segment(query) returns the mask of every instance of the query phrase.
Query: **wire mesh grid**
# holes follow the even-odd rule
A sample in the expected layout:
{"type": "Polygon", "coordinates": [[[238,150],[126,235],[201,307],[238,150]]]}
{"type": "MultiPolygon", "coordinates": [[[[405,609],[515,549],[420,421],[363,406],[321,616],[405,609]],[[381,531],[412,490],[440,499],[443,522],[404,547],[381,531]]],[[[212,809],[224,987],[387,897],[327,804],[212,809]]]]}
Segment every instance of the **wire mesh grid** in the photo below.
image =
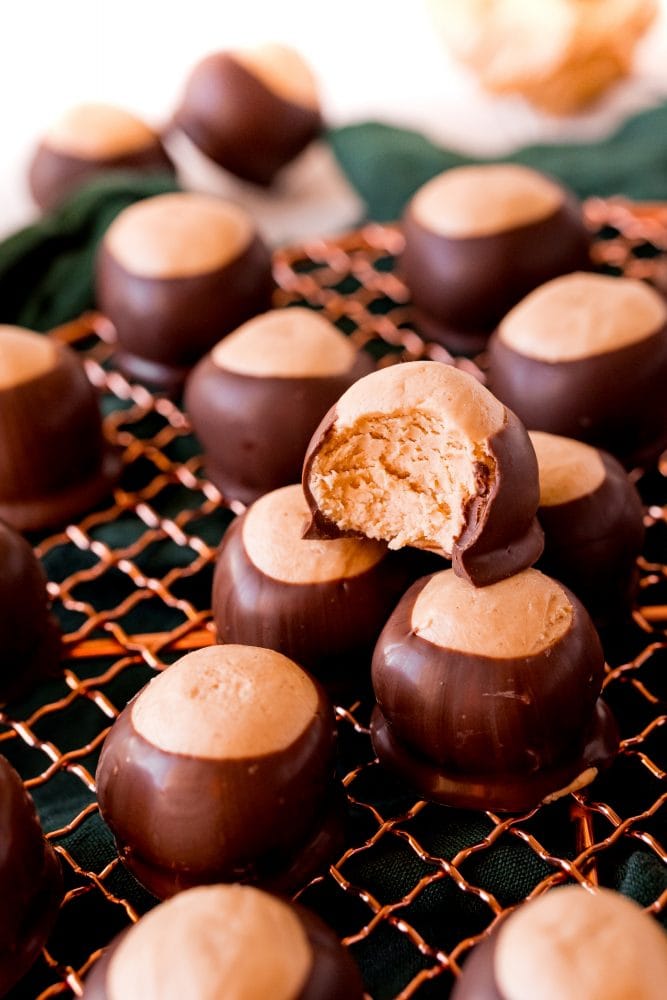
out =
{"type": "MultiPolygon", "coordinates": [[[[65,870],[67,891],[55,929],[37,965],[11,998],[81,995],[83,977],[112,935],[155,904],[124,869],[96,806],[94,772],[102,741],[125,702],[154,674],[188,650],[212,643],[210,589],[216,550],[228,522],[243,508],[225,500],[206,478],[202,457],[185,415],[176,404],[128,382],[109,365],[114,331],[103,317],[91,314],[52,333],[82,351],[89,377],[102,393],[106,434],[124,453],[124,474],[110,504],[38,543],[55,609],[66,633],[63,678],[44,685],[33,699],[0,713],[0,750],[17,767],[33,797],[65,870]]],[[[661,916],[667,908],[667,852],[665,848],[667,681],[667,459],[637,478],[646,509],[647,543],[640,565],[641,585],[632,622],[609,641],[605,695],[619,718],[623,741],[617,762],[590,789],[519,816],[464,812],[418,801],[376,763],[368,735],[369,705],[361,702],[338,706],[340,771],[349,800],[350,828],[346,852],[328,872],[301,890],[300,899],[327,919],[361,964],[369,996],[376,998],[446,996],[469,950],[516,904],[564,881],[628,887],[650,912],[661,916]]],[[[397,227],[372,225],[342,238],[279,251],[275,254],[276,306],[304,304],[321,310],[382,364],[421,357],[452,361],[442,347],[422,342],[412,326],[408,293],[393,269],[403,239],[397,227]]],[[[596,235],[595,260],[602,269],[663,282],[667,257],[667,207],[592,200],[586,204],[587,220],[596,235]]]]}

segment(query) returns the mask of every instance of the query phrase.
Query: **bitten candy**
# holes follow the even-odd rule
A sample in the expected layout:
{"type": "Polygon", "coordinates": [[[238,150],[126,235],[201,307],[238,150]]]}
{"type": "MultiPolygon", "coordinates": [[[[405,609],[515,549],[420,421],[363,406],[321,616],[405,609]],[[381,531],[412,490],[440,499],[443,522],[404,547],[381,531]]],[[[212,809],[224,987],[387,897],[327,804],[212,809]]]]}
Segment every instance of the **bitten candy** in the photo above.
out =
{"type": "Polygon", "coordinates": [[[304,538],[362,536],[388,541],[390,549],[406,546],[430,550],[452,558],[454,571],[483,587],[531,565],[542,552],[543,538],[535,517],[539,499],[537,461],[527,433],[516,417],[469,374],[439,362],[407,362],[370,374],[348,389],[323,419],[308,448],[303,469],[303,486],[312,517],[304,538]]]}
{"type": "Polygon", "coordinates": [[[196,367],[186,382],[185,407],[204,448],[207,475],[227,497],[249,503],[268,491],[299,481],[307,444],[326,411],[350,385],[373,368],[372,358],[364,352],[357,352],[350,340],[326,319],[308,308],[275,309],[253,319],[222,340],[196,367]]]}
{"type": "Polygon", "coordinates": [[[144,199],[121,212],[106,232],[96,264],[96,289],[99,308],[110,318],[116,329],[119,345],[114,361],[126,375],[174,393],[181,388],[188,371],[214,344],[248,318],[269,307],[273,288],[270,254],[248,213],[237,205],[215,197],[192,193],[172,193],[144,199]]]}
{"type": "Polygon", "coordinates": [[[120,457],[104,439],[98,398],[86,375],[83,365],[73,350],[47,337],[16,327],[0,325],[0,517],[19,531],[30,532],[59,527],[92,508],[109,493],[120,471],[120,457]]]}
{"type": "Polygon", "coordinates": [[[363,1000],[363,986],[356,965],[333,933],[320,919],[304,908],[253,887],[238,885],[216,885],[190,889],[159,905],[128,930],[117,936],[86,978],[83,1000],[181,1000],[185,997],[227,998],[233,1000],[268,997],[272,1000],[363,1000]]]}
{"type": "Polygon", "coordinates": [[[581,440],[614,454],[626,467],[653,461],[667,444],[667,406],[664,399],[667,380],[667,306],[662,296],[640,280],[593,274],[571,274],[548,283],[532,292],[504,318],[489,342],[488,375],[490,390],[517,414],[527,427],[581,440]]]}
{"type": "Polygon", "coordinates": [[[51,210],[78,188],[98,175],[108,171],[128,170],[146,172],[173,171],[173,167],[156,132],[135,115],[121,108],[102,104],[82,104],[68,110],[45,134],[34,153],[29,172],[29,182],[32,195],[42,210],[51,210]]]}
{"type": "Polygon", "coordinates": [[[574,591],[600,626],[623,619],[628,614],[636,588],[638,575],[636,561],[641,551],[644,538],[643,509],[639,494],[620,463],[609,454],[575,440],[540,432],[529,432],[537,456],[540,481],[540,505],[538,517],[545,533],[545,550],[538,565],[544,572],[560,580],[574,591]]]}
{"type": "Polygon", "coordinates": [[[96,778],[101,814],[113,831],[122,861],[150,891],[162,899],[194,885],[224,881],[252,881],[284,891],[294,890],[332,861],[342,846],[343,826],[341,791],[334,779],[334,710],[319,685],[295,663],[275,651],[240,645],[219,645],[188,654],[149,683],[121,713],[104,743],[96,778]]]}
{"type": "Polygon", "coordinates": [[[531,568],[491,586],[477,589],[448,570],[417,581],[402,598],[380,636],[372,660],[372,681],[378,705],[371,720],[371,737],[380,762],[399,773],[422,796],[451,806],[514,812],[529,809],[587,785],[612,758],[619,744],[614,719],[600,696],[605,661],[598,636],[585,608],[566,587],[531,568]]]}
{"type": "Polygon", "coordinates": [[[468,958],[452,994],[452,1000],[563,1000],[575,998],[582,1000],[662,1000],[667,979],[667,937],[658,923],[630,899],[610,889],[598,888],[591,892],[579,886],[570,885],[556,888],[520,906],[468,958]]]}
{"type": "Polygon", "coordinates": [[[41,680],[58,672],[61,648],[61,636],[59,627],[50,613],[45,574],[31,547],[23,537],[0,521],[0,646],[2,653],[0,672],[0,704],[20,697],[41,680]]]}
{"type": "Polygon", "coordinates": [[[301,533],[308,518],[308,508],[300,485],[291,485],[268,494],[255,502],[225,533],[216,564],[212,600],[214,619],[220,641],[265,646],[288,655],[333,688],[368,679],[373,645],[396,603],[416,574],[402,553],[390,553],[384,544],[364,539],[304,540],[301,533]]]}
{"type": "Polygon", "coordinates": [[[322,130],[322,121],[316,84],[313,74],[299,53],[283,45],[267,44],[254,49],[219,52],[210,55],[195,66],[187,80],[181,102],[174,115],[174,122],[204,154],[232,173],[246,180],[263,185],[271,183],[278,171],[297,156],[322,130]]]}
{"type": "Polygon", "coordinates": [[[31,797],[26,791],[19,776],[4,757],[0,757],[0,997],[5,995],[29,969],[42,949],[54,923],[63,894],[62,873],[56,853],[44,836],[31,797]]]}
{"type": "Polygon", "coordinates": [[[451,169],[428,181],[410,200],[402,222],[406,245],[398,263],[417,311],[417,326],[425,336],[458,352],[473,353],[482,349],[493,330],[507,311],[538,285],[567,272],[589,268],[590,237],[584,225],[581,207],[576,198],[555,180],[521,165],[492,164],[451,169]]]}

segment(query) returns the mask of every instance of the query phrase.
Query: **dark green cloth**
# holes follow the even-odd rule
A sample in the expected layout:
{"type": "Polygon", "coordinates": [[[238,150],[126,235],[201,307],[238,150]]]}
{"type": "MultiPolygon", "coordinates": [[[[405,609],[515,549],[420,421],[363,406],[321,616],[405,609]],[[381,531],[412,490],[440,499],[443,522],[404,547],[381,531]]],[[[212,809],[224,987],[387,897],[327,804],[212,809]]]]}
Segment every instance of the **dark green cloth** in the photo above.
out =
{"type": "MultiPolygon", "coordinates": [[[[624,195],[635,200],[667,200],[667,103],[643,112],[628,120],[612,135],[600,142],[580,144],[537,145],[526,147],[498,160],[523,164],[554,175],[581,197],[624,195]]],[[[364,200],[369,218],[378,221],[390,221],[398,218],[410,196],[431,177],[446,169],[482,161],[434,145],[419,133],[375,122],[349,126],[331,132],[329,136],[333,151],[350,181],[364,200]]]]}

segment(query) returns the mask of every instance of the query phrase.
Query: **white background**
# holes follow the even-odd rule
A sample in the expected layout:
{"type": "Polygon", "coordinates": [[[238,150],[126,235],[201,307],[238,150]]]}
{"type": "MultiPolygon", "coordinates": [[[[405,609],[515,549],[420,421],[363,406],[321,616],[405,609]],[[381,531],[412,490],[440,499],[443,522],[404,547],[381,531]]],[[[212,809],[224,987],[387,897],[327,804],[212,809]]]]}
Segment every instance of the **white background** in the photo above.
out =
{"type": "Polygon", "coordinates": [[[664,3],[660,21],[639,49],[636,76],[584,116],[557,121],[533,113],[520,99],[491,98],[481,92],[473,79],[449,60],[436,35],[425,0],[335,0],[330,4],[311,0],[53,0],[5,0],[0,5],[0,235],[25,222],[34,214],[25,185],[26,164],[40,131],[69,106],[84,100],[102,100],[127,106],[158,124],[170,116],[188,71],[197,60],[212,50],[270,40],[291,43],[309,60],[319,78],[326,117],[332,125],[373,118],[423,129],[435,139],[460,149],[492,154],[531,140],[604,135],[628,112],[667,96],[667,16],[664,3]]]}

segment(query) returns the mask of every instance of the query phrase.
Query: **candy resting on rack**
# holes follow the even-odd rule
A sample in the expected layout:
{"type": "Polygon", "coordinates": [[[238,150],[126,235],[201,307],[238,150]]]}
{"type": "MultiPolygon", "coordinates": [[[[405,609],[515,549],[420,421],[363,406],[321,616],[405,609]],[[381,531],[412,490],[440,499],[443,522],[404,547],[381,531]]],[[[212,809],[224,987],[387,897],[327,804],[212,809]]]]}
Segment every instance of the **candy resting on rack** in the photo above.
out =
{"type": "Polygon", "coordinates": [[[60,527],[87,512],[110,493],[121,467],[120,457],[104,438],[98,398],[75,351],[50,338],[16,327],[0,325],[0,517],[19,531],[34,532],[60,527]]]}
{"type": "Polygon", "coordinates": [[[333,931],[307,909],[253,887],[238,885],[214,885],[189,889],[154,909],[131,928],[118,935],[86,977],[83,1000],[176,1000],[186,997],[267,998],[274,1000],[362,1000],[364,992],[359,972],[347,951],[342,947],[333,931]]]}
{"type": "Polygon", "coordinates": [[[120,856],[129,869],[156,896],[163,898],[195,885],[225,881],[248,881],[289,893],[331,863],[342,849],[344,826],[344,795],[334,779],[334,710],[320,686],[294,662],[273,650],[237,645],[217,645],[188,654],[150,682],[122,711],[104,742],[96,777],[100,811],[115,835],[120,856]]]}

